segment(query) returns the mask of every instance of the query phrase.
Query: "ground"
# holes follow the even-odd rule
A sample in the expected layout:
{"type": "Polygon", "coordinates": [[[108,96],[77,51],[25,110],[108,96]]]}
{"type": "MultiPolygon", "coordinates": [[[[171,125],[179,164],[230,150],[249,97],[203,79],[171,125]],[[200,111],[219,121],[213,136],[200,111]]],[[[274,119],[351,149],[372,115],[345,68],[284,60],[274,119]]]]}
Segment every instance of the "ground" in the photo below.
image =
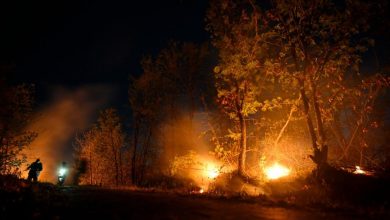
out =
{"type": "Polygon", "coordinates": [[[106,189],[90,187],[54,187],[56,196],[51,195],[48,201],[34,203],[35,207],[26,207],[22,205],[15,210],[4,214],[6,219],[15,219],[15,217],[26,217],[29,219],[97,219],[271,219],[287,219],[292,220],[297,219],[301,220],[310,219],[359,219],[376,218],[382,219],[386,216],[377,216],[358,215],[354,212],[342,212],[328,211],[316,209],[305,209],[301,208],[275,204],[269,204],[253,199],[231,198],[218,198],[205,195],[195,195],[183,194],[172,192],[156,192],[125,189],[106,189]]]}
{"type": "Polygon", "coordinates": [[[57,186],[50,183],[33,183],[10,176],[0,176],[0,219],[124,219],[256,219],[297,219],[301,220],[322,219],[390,219],[390,212],[387,200],[380,203],[349,206],[349,204],[336,206],[331,204],[327,205],[323,203],[319,205],[298,205],[298,203],[290,203],[285,200],[274,200],[269,197],[227,196],[217,196],[213,194],[196,194],[183,191],[131,188],[107,188],[83,186],[57,186]]]}
{"type": "MultiPolygon", "coordinates": [[[[359,219],[359,217],[350,213],[327,213],[324,211],[305,210],[294,208],[279,207],[272,205],[264,205],[251,200],[211,198],[206,196],[186,195],[169,192],[146,192],[123,190],[111,190],[80,188],[70,188],[64,189],[70,195],[68,211],[61,216],[67,218],[71,218],[74,213],[79,213],[83,217],[92,218],[90,217],[113,219],[288,219],[292,220],[297,219],[303,220],[308,219],[359,219]]],[[[361,219],[366,219],[366,216],[361,216],[361,219]]]]}

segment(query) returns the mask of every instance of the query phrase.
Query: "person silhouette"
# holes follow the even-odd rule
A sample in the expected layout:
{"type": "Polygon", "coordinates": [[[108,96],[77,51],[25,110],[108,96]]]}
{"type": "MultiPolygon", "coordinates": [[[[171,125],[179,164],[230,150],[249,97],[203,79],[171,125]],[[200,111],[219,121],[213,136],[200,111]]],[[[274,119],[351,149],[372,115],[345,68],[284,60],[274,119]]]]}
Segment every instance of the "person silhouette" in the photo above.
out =
{"type": "Polygon", "coordinates": [[[43,168],[42,162],[41,164],[39,157],[37,160],[27,167],[27,170],[29,170],[28,176],[27,180],[35,182],[39,181],[38,180],[39,175],[43,168]]]}

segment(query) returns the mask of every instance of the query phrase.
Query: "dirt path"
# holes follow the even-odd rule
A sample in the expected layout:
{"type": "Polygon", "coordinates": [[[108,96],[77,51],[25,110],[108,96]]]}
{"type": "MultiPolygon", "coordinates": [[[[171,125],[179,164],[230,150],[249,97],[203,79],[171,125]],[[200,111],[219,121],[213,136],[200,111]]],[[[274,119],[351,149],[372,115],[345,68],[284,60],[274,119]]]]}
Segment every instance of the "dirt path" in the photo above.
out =
{"type": "Polygon", "coordinates": [[[330,219],[334,220],[343,219],[368,219],[361,217],[343,213],[329,213],[314,211],[307,211],[296,209],[289,209],[278,207],[262,206],[261,204],[232,200],[211,199],[192,196],[184,196],[173,193],[161,193],[139,192],[124,190],[112,190],[81,188],[65,188],[64,191],[68,196],[66,208],[58,217],[61,219],[81,218],[86,219],[268,219],[284,219],[295,220],[330,219]]]}

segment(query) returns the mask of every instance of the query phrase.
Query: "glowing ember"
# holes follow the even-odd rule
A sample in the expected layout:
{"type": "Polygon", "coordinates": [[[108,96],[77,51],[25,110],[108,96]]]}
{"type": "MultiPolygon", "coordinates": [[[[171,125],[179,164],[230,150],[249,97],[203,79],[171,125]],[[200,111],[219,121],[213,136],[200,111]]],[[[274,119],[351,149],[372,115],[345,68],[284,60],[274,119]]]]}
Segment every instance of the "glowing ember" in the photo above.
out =
{"type": "Polygon", "coordinates": [[[356,168],[356,170],[352,173],[357,174],[366,174],[366,172],[359,167],[361,166],[355,166],[356,168]]]}
{"type": "Polygon", "coordinates": [[[199,191],[200,194],[204,193],[204,191],[202,187],[199,191]]]}
{"type": "Polygon", "coordinates": [[[290,171],[288,168],[278,164],[279,163],[275,163],[273,166],[265,168],[265,173],[268,179],[277,179],[281,177],[283,177],[289,175],[290,171]]]}

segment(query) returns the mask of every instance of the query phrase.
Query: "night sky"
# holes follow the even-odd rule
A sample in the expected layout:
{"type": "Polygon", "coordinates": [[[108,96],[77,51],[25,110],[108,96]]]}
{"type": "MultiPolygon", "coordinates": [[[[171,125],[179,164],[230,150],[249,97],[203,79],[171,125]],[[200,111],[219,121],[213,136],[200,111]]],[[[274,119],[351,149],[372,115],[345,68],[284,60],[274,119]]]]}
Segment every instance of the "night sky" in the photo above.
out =
{"type": "Polygon", "coordinates": [[[143,55],[150,54],[154,55],[171,40],[202,42],[208,40],[208,35],[204,28],[204,14],[208,5],[207,0],[126,1],[93,1],[13,1],[13,3],[0,3],[1,25],[0,64],[7,67],[11,79],[16,82],[35,83],[39,101],[43,103],[50,92],[50,88],[60,85],[64,87],[73,88],[88,84],[109,84],[117,88],[121,102],[127,103],[128,78],[130,74],[136,75],[141,72],[139,62],[143,55]]]}
{"type": "MultiPolygon", "coordinates": [[[[38,104],[43,103],[49,98],[53,87],[60,86],[73,89],[80,86],[94,84],[105,84],[116,88],[117,97],[113,97],[115,105],[127,105],[128,75],[137,75],[141,73],[139,62],[143,55],[156,55],[170,40],[189,41],[199,43],[209,40],[209,36],[205,29],[204,17],[208,4],[207,0],[116,1],[83,1],[1,1],[0,8],[1,35],[0,40],[0,65],[10,73],[10,79],[15,82],[24,82],[36,84],[37,98],[38,104]]],[[[389,62],[389,36],[388,28],[382,27],[379,35],[374,36],[378,43],[375,52],[382,65],[389,62]]],[[[372,67],[377,66],[372,49],[366,54],[364,66],[372,67]]],[[[377,18],[380,22],[387,19],[377,18]]]]}

